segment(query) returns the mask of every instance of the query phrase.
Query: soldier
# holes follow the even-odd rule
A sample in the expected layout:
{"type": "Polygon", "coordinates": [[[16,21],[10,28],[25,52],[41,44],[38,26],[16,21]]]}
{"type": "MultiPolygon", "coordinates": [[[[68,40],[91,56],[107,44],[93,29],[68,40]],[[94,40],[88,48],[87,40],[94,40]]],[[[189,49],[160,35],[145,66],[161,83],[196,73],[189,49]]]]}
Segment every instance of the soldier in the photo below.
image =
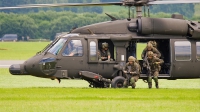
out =
{"type": "Polygon", "coordinates": [[[151,43],[148,43],[146,47],[143,51],[141,56],[143,60],[145,58],[146,54],[148,51],[152,51],[153,52],[155,57],[160,58],[161,57],[161,53],[155,48],[153,46],[151,43]]]}
{"type": "Polygon", "coordinates": [[[110,61],[111,59],[110,60],[111,55],[109,50],[108,47],[108,43],[104,42],[103,44],[102,42],[102,49],[98,51],[98,57],[99,61],[110,61]]]}
{"type": "Polygon", "coordinates": [[[146,44],[151,43],[154,48],[157,48],[157,44],[156,41],[150,41],[146,44]]]}
{"type": "Polygon", "coordinates": [[[159,65],[160,67],[160,63],[161,65],[164,61],[163,60],[156,57],[154,57],[154,53],[152,51],[148,51],[147,53],[147,57],[148,57],[146,61],[145,62],[145,67],[146,67],[148,71],[147,76],[148,74],[148,87],[151,88],[152,88],[152,77],[153,75],[153,80],[154,78],[156,88],[159,88],[158,82],[158,78],[160,69],[159,65]]]}
{"type": "Polygon", "coordinates": [[[136,64],[136,59],[132,56],[131,55],[128,59],[129,62],[128,62],[125,66],[123,71],[125,75],[126,73],[126,80],[125,80],[123,85],[125,86],[123,87],[128,87],[129,86],[129,82],[130,80],[130,84],[134,90],[135,86],[136,88],[136,83],[139,78],[140,74],[140,66],[137,62],[136,64]],[[131,76],[128,76],[129,75],[131,76]]]}

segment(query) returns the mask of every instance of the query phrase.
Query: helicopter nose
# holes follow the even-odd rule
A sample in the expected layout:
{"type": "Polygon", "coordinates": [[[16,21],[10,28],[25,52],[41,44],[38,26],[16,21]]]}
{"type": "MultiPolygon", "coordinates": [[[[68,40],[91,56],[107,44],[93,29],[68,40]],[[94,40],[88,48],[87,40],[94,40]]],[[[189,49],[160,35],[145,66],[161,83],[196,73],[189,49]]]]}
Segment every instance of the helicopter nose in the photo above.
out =
{"type": "Polygon", "coordinates": [[[27,75],[27,73],[24,69],[24,65],[22,64],[14,64],[9,67],[9,72],[13,75],[27,75]]]}

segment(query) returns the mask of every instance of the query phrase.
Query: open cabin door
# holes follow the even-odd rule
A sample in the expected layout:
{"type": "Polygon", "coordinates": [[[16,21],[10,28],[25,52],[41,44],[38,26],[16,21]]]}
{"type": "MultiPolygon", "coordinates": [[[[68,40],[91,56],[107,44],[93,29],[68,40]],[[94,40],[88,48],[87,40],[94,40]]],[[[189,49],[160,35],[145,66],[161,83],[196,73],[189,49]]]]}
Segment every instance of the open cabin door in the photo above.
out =
{"type": "Polygon", "coordinates": [[[171,46],[172,62],[171,76],[175,78],[196,78],[200,77],[200,69],[199,71],[200,64],[200,60],[197,55],[199,51],[200,53],[200,48],[198,46],[198,42],[190,40],[184,39],[171,39],[170,42],[171,46]]]}
{"type": "MultiPolygon", "coordinates": [[[[166,39],[165,40],[161,39],[163,40],[153,40],[157,43],[157,47],[156,47],[161,54],[161,58],[164,62],[161,66],[161,70],[159,72],[159,78],[168,78],[170,77],[171,61],[170,48],[171,50],[170,45],[170,40],[166,39]]],[[[142,78],[146,78],[147,76],[147,72],[146,67],[143,67],[143,60],[141,56],[141,55],[143,51],[146,47],[147,46],[147,42],[152,41],[152,39],[146,40],[141,39],[136,42],[136,39],[134,43],[134,40],[132,40],[135,45],[133,46],[136,46],[136,57],[141,67],[141,70],[142,72],[140,76],[142,78]]],[[[133,51],[132,55],[134,53],[133,51]]]]}

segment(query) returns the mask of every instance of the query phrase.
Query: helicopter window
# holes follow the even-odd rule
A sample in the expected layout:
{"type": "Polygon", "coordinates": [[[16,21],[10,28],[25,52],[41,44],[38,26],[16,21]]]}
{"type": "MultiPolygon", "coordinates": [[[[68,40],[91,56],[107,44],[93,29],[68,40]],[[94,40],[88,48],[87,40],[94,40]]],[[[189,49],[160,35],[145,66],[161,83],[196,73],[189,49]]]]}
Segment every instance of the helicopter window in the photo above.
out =
{"type": "Polygon", "coordinates": [[[52,45],[54,46],[50,48],[48,52],[53,53],[51,54],[57,55],[63,46],[66,41],[66,39],[62,38],[56,43],[54,44],[56,45],[52,45]]]}
{"type": "Polygon", "coordinates": [[[66,47],[62,54],[64,56],[82,56],[83,54],[82,45],[81,40],[72,40],[68,43],[67,43],[66,47]]]}
{"type": "Polygon", "coordinates": [[[191,43],[187,41],[179,41],[175,42],[175,59],[178,61],[187,61],[191,60],[191,43]]]}
{"type": "Polygon", "coordinates": [[[200,62],[200,42],[198,42],[196,43],[197,51],[197,56],[196,54],[197,60],[199,60],[200,62]]]}
{"type": "Polygon", "coordinates": [[[95,60],[96,60],[97,55],[96,48],[97,46],[95,42],[93,41],[91,41],[90,44],[90,60],[94,61],[95,60]]]}

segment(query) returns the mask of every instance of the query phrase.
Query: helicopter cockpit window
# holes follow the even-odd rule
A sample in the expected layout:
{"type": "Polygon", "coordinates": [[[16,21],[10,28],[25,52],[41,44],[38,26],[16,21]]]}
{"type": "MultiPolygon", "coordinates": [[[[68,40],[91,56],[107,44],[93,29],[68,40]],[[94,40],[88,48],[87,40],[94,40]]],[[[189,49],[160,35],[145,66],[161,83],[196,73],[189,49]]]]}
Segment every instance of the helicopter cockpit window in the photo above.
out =
{"type": "Polygon", "coordinates": [[[175,44],[175,59],[178,61],[190,61],[191,59],[191,43],[187,41],[176,41],[175,44]]]}
{"type": "Polygon", "coordinates": [[[197,56],[196,54],[197,60],[199,60],[200,62],[200,42],[197,42],[196,44],[197,52],[197,56]]]}
{"type": "Polygon", "coordinates": [[[96,61],[97,54],[97,50],[96,52],[97,47],[96,43],[93,41],[91,41],[90,44],[90,60],[94,61],[95,59],[96,61]]]}
{"type": "Polygon", "coordinates": [[[53,54],[56,55],[57,55],[63,46],[67,39],[62,38],[50,48],[48,52],[53,54]]]}
{"type": "Polygon", "coordinates": [[[63,52],[62,55],[65,56],[82,56],[83,54],[83,52],[81,40],[72,40],[68,43],[67,43],[66,47],[63,52]]]}

